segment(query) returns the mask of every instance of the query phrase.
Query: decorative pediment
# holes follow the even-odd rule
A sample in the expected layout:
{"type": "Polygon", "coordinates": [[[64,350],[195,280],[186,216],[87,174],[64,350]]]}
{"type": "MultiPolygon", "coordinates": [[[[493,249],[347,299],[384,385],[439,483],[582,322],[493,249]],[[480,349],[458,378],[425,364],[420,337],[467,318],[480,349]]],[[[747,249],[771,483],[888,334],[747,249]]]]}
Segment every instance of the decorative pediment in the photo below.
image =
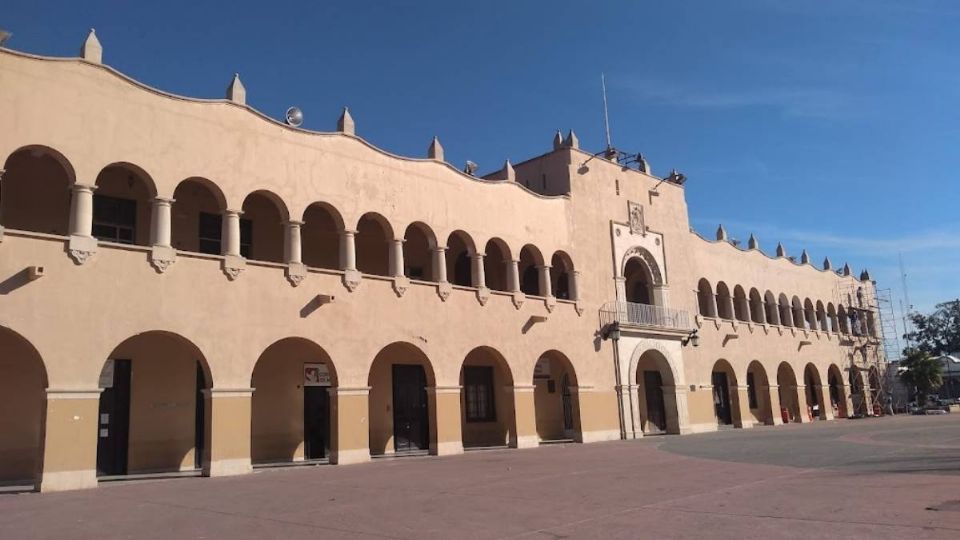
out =
{"type": "Polygon", "coordinates": [[[643,206],[640,204],[632,201],[628,201],[628,221],[631,234],[646,235],[646,228],[644,219],[643,206]]]}

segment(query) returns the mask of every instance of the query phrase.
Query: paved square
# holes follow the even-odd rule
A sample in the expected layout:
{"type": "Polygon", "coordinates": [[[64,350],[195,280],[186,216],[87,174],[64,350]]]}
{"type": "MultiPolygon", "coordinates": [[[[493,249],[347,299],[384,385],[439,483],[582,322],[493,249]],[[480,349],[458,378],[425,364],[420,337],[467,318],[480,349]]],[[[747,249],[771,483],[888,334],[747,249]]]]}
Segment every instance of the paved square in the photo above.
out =
{"type": "Polygon", "coordinates": [[[211,538],[670,538],[957,538],[960,533],[960,415],[934,417],[904,417],[827,422],[677,437],[653,437],[637,441],[542,447],[538,449],[485,451],[444,458],[405,458],[358,465],[265,470],[245,477],[179,479],[108,484],[91,491],[0,496],[0,538],[177,538],[188,539],[211,538]]]}

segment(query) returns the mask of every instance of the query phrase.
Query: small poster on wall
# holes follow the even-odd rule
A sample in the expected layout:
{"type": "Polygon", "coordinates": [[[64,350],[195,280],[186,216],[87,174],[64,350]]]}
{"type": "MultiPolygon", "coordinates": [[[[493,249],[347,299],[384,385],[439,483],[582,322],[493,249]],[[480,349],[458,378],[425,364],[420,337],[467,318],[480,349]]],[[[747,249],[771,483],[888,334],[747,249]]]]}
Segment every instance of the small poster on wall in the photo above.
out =
{"type": "Polygon", "coordinates": [[[99,387],[103,389],[112,388],[114,380],[114,370],[115,364],[113,360],[107,360],[101,372],[99,383],[99,387]]]}
{"type": "Polygon", "coordinates": [[[311,363],[307,364],[304,364],[304,386],[315,386],[324,387],[331,386],[331,381],[327,365],[326,364],[320,363],[311,363]]]}
{"type": "Polygon", "coordinates": [[[535,365],[534,374],[534,379],[549,379],[551,375],[550,364],[550,359],[545,357],[541,357],[535,365]]]}

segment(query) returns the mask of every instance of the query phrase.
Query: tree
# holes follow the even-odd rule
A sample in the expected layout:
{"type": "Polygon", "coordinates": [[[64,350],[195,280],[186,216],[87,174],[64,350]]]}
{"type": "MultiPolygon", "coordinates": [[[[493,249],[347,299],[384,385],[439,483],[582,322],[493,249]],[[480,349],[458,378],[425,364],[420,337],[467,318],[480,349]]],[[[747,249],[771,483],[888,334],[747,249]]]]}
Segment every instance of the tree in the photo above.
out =
{"type": "Polygon", "coordinates": [[[942,385],[941,364],[939,359],[931,356],[928,352],[917,349],[908,349],[904,351],[905,357],[899,362],[902,370],[899,374],[900,379],[906,386],[915,388],[918,405],[922,406],[927,403],[927,396],[942,385]]]}
{"type": "Polygon", "coordinates": [[[915,343],[916,349],[936,356],[960,352],[960,299],[939,304],[931,315],[925,315],[918,313],[911,313],[910,318],[915,330],[904,335],[906,339],[915,343]]]}

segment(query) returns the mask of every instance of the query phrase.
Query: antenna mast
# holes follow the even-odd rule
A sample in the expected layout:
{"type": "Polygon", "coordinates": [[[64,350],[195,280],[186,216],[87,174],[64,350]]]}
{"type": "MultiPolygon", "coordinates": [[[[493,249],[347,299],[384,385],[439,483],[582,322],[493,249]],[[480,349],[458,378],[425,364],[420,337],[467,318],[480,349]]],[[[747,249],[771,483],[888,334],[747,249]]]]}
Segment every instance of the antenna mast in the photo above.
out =
{"type": "Polygon", "coordinates": [[[613,149],[611,139],[608,112],[607,97],[605,83],[605,74],[601,73],[602,94],[603,102],[604,121],[606,140],[606,147],[608,154],[613,149]]]}

